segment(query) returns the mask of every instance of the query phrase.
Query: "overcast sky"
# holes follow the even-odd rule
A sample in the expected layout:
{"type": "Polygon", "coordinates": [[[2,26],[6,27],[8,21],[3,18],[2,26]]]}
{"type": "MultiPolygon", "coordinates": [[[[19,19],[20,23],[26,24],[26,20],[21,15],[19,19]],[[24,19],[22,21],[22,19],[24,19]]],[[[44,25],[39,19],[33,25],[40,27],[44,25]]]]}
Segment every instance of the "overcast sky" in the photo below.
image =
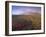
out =
{"type": "Polygon", "coordinates": [[[36,12],[40,13],[41,11],[41,7],[36,7],[24,6],[12,6],[12,15],[19,15],[26,14],[30,14],[32,11],[33,13],[36,12]]]}

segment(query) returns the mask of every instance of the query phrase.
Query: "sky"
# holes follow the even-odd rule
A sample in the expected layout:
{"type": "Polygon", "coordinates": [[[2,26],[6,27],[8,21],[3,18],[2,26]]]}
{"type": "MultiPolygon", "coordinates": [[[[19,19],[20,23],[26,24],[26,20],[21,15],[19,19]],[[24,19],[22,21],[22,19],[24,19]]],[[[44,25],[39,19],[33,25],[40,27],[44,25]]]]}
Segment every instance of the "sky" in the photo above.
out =
{"type": "Polygon", "coordinates": [[[28,15],[32,13],[32,12],[35,13],[35,12],[40,13],[41,11],[41,7],[37,7],[25,6],[12,6],[12,15],[28,15]]]}

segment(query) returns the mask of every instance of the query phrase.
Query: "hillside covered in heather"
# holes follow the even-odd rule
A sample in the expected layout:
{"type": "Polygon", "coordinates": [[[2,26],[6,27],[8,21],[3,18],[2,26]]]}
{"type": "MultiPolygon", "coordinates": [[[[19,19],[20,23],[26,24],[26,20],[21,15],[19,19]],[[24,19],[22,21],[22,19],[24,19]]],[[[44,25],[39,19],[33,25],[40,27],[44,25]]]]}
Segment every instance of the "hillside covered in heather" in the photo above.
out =
{"type": "MultiPolygon", "coordinates": [[[[13,31],[18,30],[37,30],[41,29],[41,14],[36,12],[34,13],[30,13],[30,15],[12,15],[12,29],[13,31]]],[[[27,12],[27,14],[28,14],[28,13],[27,12]]]]}

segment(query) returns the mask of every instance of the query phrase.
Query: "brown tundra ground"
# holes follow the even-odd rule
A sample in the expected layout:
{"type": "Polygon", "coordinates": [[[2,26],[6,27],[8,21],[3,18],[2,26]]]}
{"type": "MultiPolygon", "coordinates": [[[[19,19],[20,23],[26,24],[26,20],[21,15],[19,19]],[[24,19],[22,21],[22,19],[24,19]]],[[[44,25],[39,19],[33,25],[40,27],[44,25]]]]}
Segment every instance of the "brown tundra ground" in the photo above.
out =
{"type": "Polygon", "coordinates": [[[13,31],[18,30],[40,30],[41,28],[41,17],[40,13],[34,13],[30,15],[12,15],[12,29],[13,31]]]}

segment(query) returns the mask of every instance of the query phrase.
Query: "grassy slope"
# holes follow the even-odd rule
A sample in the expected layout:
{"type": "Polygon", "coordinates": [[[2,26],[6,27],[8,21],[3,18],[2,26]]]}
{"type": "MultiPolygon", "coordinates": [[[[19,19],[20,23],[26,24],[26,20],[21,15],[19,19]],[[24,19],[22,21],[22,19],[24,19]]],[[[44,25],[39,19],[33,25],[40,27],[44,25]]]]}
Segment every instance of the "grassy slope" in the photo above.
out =
{"type": "Polygon", "coordinates": [[[32,20],[32,28],[35,29],[40,29],[41,23],[41,15],[38,13],[34,13],[31,15],[25,15],[27,16],[23,15],[22,16],[20,15],[16,15],[18,16],[13,15],[13,21],[17,21],[15,22],[20,21],[21,21],[25,19],[25,20],[29,21],[32,20]]]}

